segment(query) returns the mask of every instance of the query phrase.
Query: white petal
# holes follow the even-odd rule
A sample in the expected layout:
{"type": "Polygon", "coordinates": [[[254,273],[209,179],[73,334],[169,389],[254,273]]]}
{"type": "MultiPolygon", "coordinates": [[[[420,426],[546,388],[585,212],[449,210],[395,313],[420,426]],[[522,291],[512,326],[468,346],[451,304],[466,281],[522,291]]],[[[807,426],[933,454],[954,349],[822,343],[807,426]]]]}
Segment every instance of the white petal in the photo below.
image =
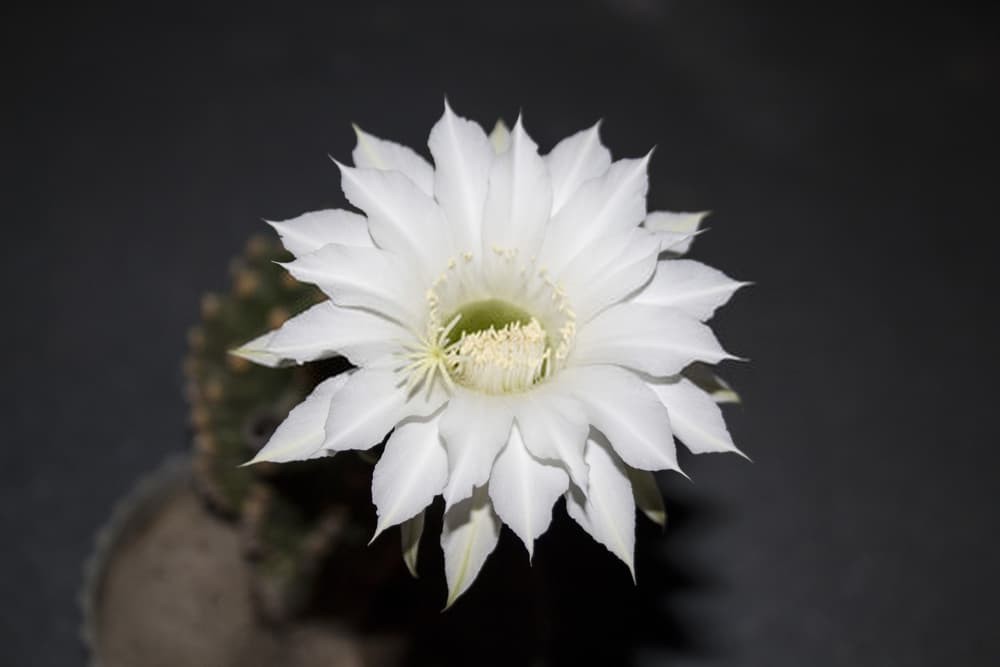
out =
{"type": "Polygon", "coordinates": [[[278,427],[267,443],[247,465],[264,461],[277,463],[315,458],[325,455],[323,445],[326,421],[332,400],[343,389],[352,373],[341,373],[320,383],[307,398],[293,409],[288,416],[278,427]]]}
{"type": "Polygon", "coordinates": [[[541,266],[556,274],[585,248],[599,238],[625,232],[637,226],[646,216],[646,194],[648,186],[647,167],[649,155],[643,158],[615,161],[603,176],[586,181],[552,219],[547,229],[544,245],[540,255],[542,259],[541,266]]]}
{"type": "Polygon", "coordinates": [[[661,527],[666,527],[666,511],[661,493],[654,474],[649,471],[639,470],[632,468],[627,468],[628,476],[631,484],[636,505],[644,514],[648,518],[661,527]]]}
{"type": "Polygon", "coordinates": [[[511,135],[509,129],[501,118],[499,118],[489,136],[490,142],[496,154],[501,154],[509,149],[511,142],[511,135]]]}
{"type": "Polygon", "coordinates": [[[244,344],[238,348],[229,350],[229,353],[257,364],[273,368],[278,367],[292,365],[295,361],[273,354],[267,350],[274,337],[275,331],[270,331],[244,344]]]}
{"type": "Polygon", "coordinates": [[[345,195],[352,204],[365,212],[368,217],[369,231],[376,244],[406,261],[412,261],[427,283],[445,268],[447,258],[452,252],[446,221],[437,203],[400,172],[346,167],[337,163],[342,175],[341,184],[345,195]]]}
{"type": "Polygon", "coordinates": [[[599,438],[587,442],[586,460],[590,469],[589,490],[585,497],[579,490],[574,488],[566,496],[568,514],[597,541],[606,547],[626,564],[634,580],[635,508],[632,490],[625,467],[616,455],[599,438]]]}
{"type": "Polygon", "coordinates": [[[600,122],[559,142],[545,158],[546,165],[549,171],[553,188],[552,211],[553,215],[559,211],[584,182],[602,175],[607,171],[611,163],[611,153],[602,145],[599,135],[600,122]]]}
{"type": "Polygon", "coordinates": [[[515,418],[524,443],[532,454],[545,462],[561,465],[566,469],[576,485],[585,490],[587,483],[587,469],[582,455],[589,430],[587,416],[580,404],[573,399],[541,387],[524,396],[523,400],[517,402],[515,408],[515,418]]]}
{"type": "Polygon", "coordinates": [[[431,131],[428,142],[435,164],[435,197],[445,212],[459,252],[477,252],[481,247],[481,233],[483,210],[487,192],[489,173],[495,152],[483,129],[476,123],[455,115],[446,101],[444,114],[431,131]]]}
{"type": "Polygon", "coordinates": [[[525,447],[517,427],[511,429],[509,441],[495,462],[489,481],[489,494],[497,514],[522,540],[531,559],[535,540],[548,529],[551,521],[553,504],[568,489],[569,478],[561,468],[543,463],[532,456],[525,447]]]}
{"type": "Polygon", "coordinates": [[[438,417],[426,421],[410,420],[398,425],[388,440],[384,451],[374,469],[372,485],[372,497],[377,509],[378,519],[377,526],[373,540],[387,528],[411,518],[425,509],[443,488],[447,480],[448,472],[447,456],[438,431],[438,417]]]}
{"type": "Polygon", "coordinates": [[[665,260],[658,263],[653,279],[634,297],[633,302],[659,306],[676,308],[701,321],[705,321],[711,318],[717,308],[725,304],[736,290],[749,283],[735,281],[719,271],[699,262],[691,260],[665,260]]]}
{"type": "Polygon", "coordinates": [[[713,398],[685,377],[672,382],[655,382],[649,384],[662,403],[666,406],[675,435],[695,454],[714,452],[732,452],[741,453],[734,444],[726,426],[721,410],[713,398]]]}
{"type": "Polygon", "coordinates": [[[365,132],[355,124],[354,128],[357,138],[357,144],[351,156],[356,167],[376,169],[384,171],[400,171],[430,197],[433,193],[434,171],[430,163],[410,148],[393,142],[381,139],[365,132]]]}
{"type": "MultiPolygon", "coordinates": [[[[592,273],[590,281],[578,288],[566,284],[567,291],[571,296],[573,307],[579,322],[586,322],[606,307],[621,301],[647,283],[656,270],[659,245],[657,238],[637,228],[625,234],[629,237],[628,243],[601,271],[592,273]]],[[[585,250],[582,256],[588,255],[585,250]]]]}
{"type": "Polygon", "coordinates": [[[457,389],[451,399],[440,421],[440,430],[447,449],[449,468],[449,478],[443,494],[447,508],[468,497],[475,487],[486,484],[496,457],[508,440],[513,418],[510,407],[504,398],[457,389]]]}
{"type": "Polygon", "coordinates": [[[493,162],[489,178],[489,187],[483,220],[484,256],[489,256],[494,247],[506,249],[517,249],[526,257],[534,256],[549,217],[552,195],[548,172],[535,144],[525,131],[519,117],[512,133],[510,147],[493,162]]]}
{"type": "Polygon", "coordinates": [[[617,364],[659,377],[677,374],[692,361],[704,361],[712,363],[732,357],[723,350],[709,327],[678,310],[634,303],[623,303],[609,307],[580,328],[573,356],[574,364],[617,364]]]}
{"type": "Polygon", "coordinates": [[[338,209],[331,209],[305,213],[295,218],[283,221],[267,221],[278,233],[285,248],[297,257],[310,253],[329,243],[334,243],[352,246],[371,247],[373,243],[368,231],[367,222],[363,216],[349,211],[338,209]]]}
{"type": "Polygon", "coordinates": [[[366,450],[381,442],[387,432],[408,416],[425,416],[434,412],[445,399],[437,393],[428,398],[421,391],[409,398],[404,388],[400,387],[399,377],[389,368],[364,368],[355,372],[331,404],[325,427],[326,438],[322,446],[328,451],[366,450]]]}
{"type": "Polygon", "coordinates": [[[501,524],[492,507],[485,486],[476,489],[472,495],[445,511],[441,541],[444,556],[448,593],[446,608],[450,607],[460,595],[464,593],[477,577],[488,556],[492,553],[498,542],[501,524]]]}
{"type": "Polygon", "coordinates": [[[342,307],[325,300],[294,317],[270,334],[256,339],[233,351],[237,355],[254,361],[259,358],[269,358],[278,362],[269,365],[279,365],[287,361],[299,364],[336,355],[343,355],[355,365],[366,365],[399,349],[401,343],[413,337],[401,325],[368,311],[342,307]]]}
{"type": "Polygon", "coordinates": [[[682,255],[687,253],[694,238],[697,234],[700,224],[710,212],[674,212],[658,211],[649,213],[644,222],[644,226],[650,231],[655,232],[660,236],[664,250],[676,255],[682,255]]]}
{"type": "Polygon", "coordinates": [[[401,543],[403,560],[412,576],[417,578],[417,564],[419,552],[419,547],[425,523],[425,511],[421,511],[417,515],[401,524],[401,543]]]}
{"type": "Polygon", "coordinates": [[[318,285],[338,305],[371,309],[416,330],[422,320],[423,288],[394,256],[377,248],[363,248],[329,244],[316,251],[284,265],[297,280],[318,285]]]}
{"type": "Polygon", "coordinates": [[[631,372],[614,366],[592,366],[564,369],[561,374],[563,380],[574,392],[584,406],[590,423],[607,437],[616,451],[629,466],[645,470],[673,469],[679,471],[668,412],[652,389],[631,372]]]}

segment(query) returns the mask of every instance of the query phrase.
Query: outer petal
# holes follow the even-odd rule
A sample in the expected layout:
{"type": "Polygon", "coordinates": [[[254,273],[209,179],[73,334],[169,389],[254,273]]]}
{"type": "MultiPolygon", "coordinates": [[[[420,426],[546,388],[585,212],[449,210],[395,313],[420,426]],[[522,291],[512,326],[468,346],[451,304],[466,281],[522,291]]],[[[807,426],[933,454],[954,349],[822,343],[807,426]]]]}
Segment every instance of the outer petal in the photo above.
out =
{"type": "Polygon", "coordinates": [[[377,526],[373,540],[387,528],[411,518],[424,510],[444,487],[448,476],[448,465],[447,456],[438,431],[438,417],[425,421],[411,420],[398,425],[388,440],[384,451],[373,471],[372,496],[377,509],[378,519],[377,526]]]}
{"type": "Polygon", "coordinates": [[[351,157],[356,167],[376,169],[384,171],[400,171],[430,197],[433,193],[434,171],[430,163],[410,148],[396,143],[378,138],[363,131],[358,126],[353,125],[358,141],[351,157]]]}
{"type": "Polygon", "coordinates": [[[323,447],[326,419],[332,400],[343,388],[352,373],[341,373],[320,383],[306,399],[292,410],[286,419],[278,427],[265,446],[246,465],[266,461],[277,463],[315,458],[325,455],[323,447]]]}
{"type": "Polygon", "coordinates": [[[363,216],[349,211],[338,209],[331,209],[305,213],[295,218],[283,221],[267,221],[277,231],[286,249],[297,257],[308,254],[330,243],[334,243],[351,246],[372,247],[373,243],[368,231],[367,222],[363,216]]]}
{"type": "Polygon", "coordinates": [[[401,524],[401,543],[403,560],[412,576],[417,578],[417,564],[419,552],[419,547],[425,523],[425,511],[421,511],[417,515],[401,524]]]}
{"type": "Polygon", "coordinates": [[[551,522],[553,504],[568,489],[569,478],[561,468],[543,463],[532,456],[525,447],[517,427],[511,429],[510,439],[495,462],[489,481],[489,494],[497,514],[523,541],[530,558],[533,554],[534,541],[546,531],[551,522]]]}
{"type": "Polygon", "coordinates": [[[732,357],[723,350],[709,327],[677,310],[641,304],[623,303],[610,307],[580,328],[573,357],[575,364],[617,364],[656,376],[669,376],[677,373],[692,361],[704,361],[712,363],[732,357]]]}
{"type": "Polygon", "coordinates": [[[694,363],[684,369],[683,375],[690,380],[699,388],[708,393],[716,403],[722,404],[731,403],[741,404],[741,398],[731,385],[715,373],[710,366],[700,363],[694,363]]]}
{"type": "Polygon", "coordinates": [[[422,287],[392,254],[376,248],[362,248],[331,244],[323,247],[290,263],[284,265],[297,280],[315,284],[331,297],[334,302],[340,305],[370,309],[405,325],[412,330],[418,330],[421,321],[423,300],[422,287]]]}
{"type": "Polygon", "coordinates": [[[515,405],[515,418],[520,435],[531,454],[544,461],[564,467],[576,485],[585,491],[587,487],[587,470],[583,455],[584,447],[589,431],[587,415],[577,400],[542,387],[526,395],[515,405]]]}
{"type": "Polygon", "coordinates": [[[346,357],[355,365],[362,366],[386,355],[399,348],[401,342],[411,338],[411,334],[398,324],[368,311],[341,307],[329,301],[324,301],[293,317],[278,329],[233,351],[235,355],[272,366],[277,366],[289,361],[299,364],[340,354],[346,357]]]}
{"type": "Polygon", "coordinates": [[[685,377],[672,382],[658,382],[649,384],[666,407],[676,436],[695,454],[714,452],[734,452],[742,454],[735,446],[726,426],[721,410],[712,397],[685,377]]]}
{"type": "Polygon", "coordinates": [[[553,191],[552,206],[552,215],[556,214],[576,192],[584,182],[602,175],[607,171],[611,163],[611,153],[602,145],[599,135],[600,122],[559,142],[544,159],[551,178],[553,191]]]}
{"type": "Polygon", "coordinates": [[[626,564],[634,580],[635,508],[632,490],[625,467],[609,446],[598,438],[587,442],[586,460],[590,470],[589,490],[585,497],[578,489],[573,489],[566,496],[568,514],[597,541],[606,547],[626,564]]]}
{"type": "Polygon", "coordinates": [[[667,517],[662,495],[658,486],[655,476],[652,472],[628,468],[628,477],[631,484],[636,505],[649,519],[661,527],[665,527],[667,517]]]}
{"type": "Polygon", "coordinates": [[[464,593],[476,578],[487,558],[497,546],[501,524],[493,509],[485,486],[476,489],[471,496],[445,511],[441,542],[444,553],[446,577],[449,589],[446,608],[450,607],[460,595],[464,593]]]}
{"type": "Polygon", "coordinates": [[[646,193],[648,188],[647,167],[649,156],[639,159],[620,160],[612,164],[605,174],[584,183],[553,218],[547,230],[545,242],[541,254],[542,266],[556,274],[587,245],[602,237],[624,232],[638,225],[646,216],[646,193]]]}
{"type": "Polygon", "coordinates": [[[451,398],[440,422],[440,430],[447,449],[449,468],[449,478],[443,494],[447,509],[471,495],[474,487],[484,485],[488,481],[495,459],[508,440],[513,418],[509,404],[503,398],[466,391],[459,389],[451,398]]]}
{"type": "Polygon", "coordinates": [[[452,252],[448,234],[447,223],[441,210],[431,197],[423,192],[401,172],[351,168],[338,164],[342,175],[342,189],[350,202],[367,214],[370,234],[378,246],[415,265],[427,284],[445,268],[447,258],[452,252]]]}
{"type": "Polygon", "coordinates": [[[477,252],[481,247],[481,233],[483,210],[487,192],[489,173],[495,152],[482,128],[476,123],[456,116],[446,101],[444,114],[431,131],[428,142],[435,164],[435,178],[434,189],[435,197],[445,211],[458,252],[477,252]]]}
{"type": "Polygon", "coordinates": [[[653,279],[634,297],[633,302],[665,307],[676,308],[701,321],[705,321],[711,318],[717,308],[725,304],[736,290],[749,283],[735,281],[719,271],[699,262],[691,260],[666,260],[658,263],[653,279]]]}
{"type": "Polygon", "coordinates": [[[614,366],[593,366],[564,369],[561,374],[567,386],[572,388],[585,408],[590,423],[607,437],[614,449],[629,466],[644,470],[679,469],[668,413],[654,392],[633,373],[614,366]]]}
{"type": "Polygon", "coordinates": [[[484,257],[489,256],[494,247],[506,249],[516,248],[527,257],[534,256],[548,220],[551,207],[552,193],[548,172],[535,144],[525,131],[520,117],[513,129],[509,148],[493,162],[489,178],[489,186],[483,221],[484,257]]]}
{"type": "Polygon", "coordinates": [[[362,368],[354,373],[332,403],[326,421],[326,437],[322,445],[324,450],[335,451],[368,449],[379,443],[397,423],[410,416],[425,416],[434,412],[444,402],[444,396],[436,394],[426,398],[423,391],[410,397],[400,385],[399,378],[390,368],[362,368]]]}
{"type": "Polygon", "coordinates": [[[496,154],[501,154],[505,152],[510,148],[511,140],[511,136],[510,131],[502,119],[499,118],[489,136],[490,142],[496,154]]]}
{"type": "Polygon", "coordinates": [[[710,212],[674,212],[658,211],[649,213],[644,222],[646,229],[657,234],[661,239],[663,250],[673,255],[682,255],[687,253],[703,219],[707,216],[710,212]]]}

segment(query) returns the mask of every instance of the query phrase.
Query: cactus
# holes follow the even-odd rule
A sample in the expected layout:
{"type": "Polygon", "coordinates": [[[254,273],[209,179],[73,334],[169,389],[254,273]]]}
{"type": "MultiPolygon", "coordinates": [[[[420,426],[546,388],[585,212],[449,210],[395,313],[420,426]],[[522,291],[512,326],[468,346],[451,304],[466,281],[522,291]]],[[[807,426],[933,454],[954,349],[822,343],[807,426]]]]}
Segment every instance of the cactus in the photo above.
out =
{"type": "Polygon", "coordinates": [[[320,381],[348,367],[342,359],[303,367],[273,369],[257,366],[227,352],[325,298],[317,289],[296,282],[275,262],[289,257],[273,242],[256,236],[249,241],[243,256],[232,263],[232,291],[227,294],[206,294],[201,301],[201,324],[189,332],[189,353],[184,363],[193,438],[193,468],[196,487],[209,506],[223,518],[238,523],[252,575],[254,598],[261,616],[272,621],[285,621],[306,609],[325,560],[336,550],[342,559],[362,550],[372,529],[369,492],[371,462],[349,455],[306,463],[268,464],[240,467],[264,445],[276,426],[320,381]]]}

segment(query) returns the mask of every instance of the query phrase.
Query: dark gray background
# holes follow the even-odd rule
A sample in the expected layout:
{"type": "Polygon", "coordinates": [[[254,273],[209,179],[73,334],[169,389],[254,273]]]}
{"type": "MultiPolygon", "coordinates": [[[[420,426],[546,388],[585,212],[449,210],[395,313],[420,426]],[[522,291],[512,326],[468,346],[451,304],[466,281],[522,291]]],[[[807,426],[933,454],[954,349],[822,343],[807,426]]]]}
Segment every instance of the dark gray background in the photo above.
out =
{"type": "MultiPolygon", "coordinates": [[[[93,533],[135,478],[187,444],[179,365],[202,291],[227,287],[226,263],[263,222],[342,203],[329,154],[346,159],[354,142],[349,122],[421,148],[447,94],[457,110],[486,124],[524,112],[526,124],[543,148],[603,116],[603,135],[616,156],[636,156],[657,144],[651,175],[650,207],[715,211],[692,255],[758,285],[738,295],[715,324],[728,349],[753,361],[724,369],[746,400],[728,415],[735,437],[756,463],[720,456],[684,459],[693,484],[674,476],[663,479],[671,506],[693,508],[664,541],[672,564],[705,584],[662,592],[683,633],[699,637],[643,651],[654,660],[669,653],[671,665],[990,665],[999,660],[996,489],[1000,453],[994,427],[997,358],[995,226],[1000,73],[996,17],[971,5],[916,6],[627,0],[560,5],[525,3],[325,3],[320,9],[224,7],[187,14],[179,7],[142,14],[100,9],[3,9],[3,263],[3,443],[0,452],[0,662],[11,665],[72,665],[81,662],[74,597],[93,533]]],[[[591,599],[595,615],[622,613],[591,599]]]]}

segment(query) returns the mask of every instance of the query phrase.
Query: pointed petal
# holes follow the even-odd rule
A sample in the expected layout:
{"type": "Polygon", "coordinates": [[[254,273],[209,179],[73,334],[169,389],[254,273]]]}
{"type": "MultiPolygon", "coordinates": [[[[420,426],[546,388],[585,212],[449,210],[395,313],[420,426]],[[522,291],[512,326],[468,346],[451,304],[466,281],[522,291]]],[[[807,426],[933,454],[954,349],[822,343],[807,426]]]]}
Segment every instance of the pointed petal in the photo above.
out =
{"type": "Polygon", "coordinates": [[[572,489],[566,496],[568,514],[596,540],[624,562],[635,580],[634,559],[635,531],[635,507],[632,490],[625,467],[608,445],[599,438],[587,442],[586,460],[590,470],[589,490],[585,497],[578,489],[572,489]]]}
{"type": "Polygon", "coordinates": [[[295,218],[283,221],[267,221],[279,234],[285,248],[297,257],[308,254],[330,243],[334,243],[351,246],[372,247],[373,243],[368,231],[367,222],[363,216],[349,211],[337,209],[331,209],[305,213],[295,218]]]}
{"type": "Polygon", "coordinates": [[[665,527],[667,517],[662,495],[659,488],[654,474],[649,471],[639,470],[629,467],[627,471],[636,505],[650,520],[661,527],[665,527]]]}
{"type": "Polygon", "coordinates": [[[428,142],[435,164],[435,197],[445,212],[459,252],[478,252],[481,247],[481,231],[483,211],[488,185],[489,172],[495,153],[483,129],[476,123],[455,115],[446,101],[444,114],[431,131],[428,142]]]}
{"type": "Polygon", "coordinates": [[[551,177],[553,193],[552,206],[552,215],[556,214],[585,181],[602,176],[611,165],[611,153],[602,145],[599,135],[600,122],[563,140],[544,158],[551,177]]]}
{"type": "Polygon", "coordinates": [[[649,156],[642,158],[615,161],[603,176],[586,181],[552,219],[547,229],[545,241],[540,255],[542,259],[541,266],[556,274],[585,248],[599,238],[625,232],[637,226],[646,217],[646,194],[648,186],[647,167],[649,156]]]}
{"type": "Polygon", "coordinates": [[[526,134],[520,117],[514,127],[509,150],[497,157],[491,168],[483,222],[484,256],[489,256],[494,248],[517,249],[526,257],[534,256],[549,217],[552,193],[547,169],[537,150],[537,144],[526,134]]]}
{"type": "Polygon", "coordinates": [[[703,220],[710,212],[674,212],[658,211],[649,213],[644,222],[646,229],[657,234],[661,239],[663,250],[677,256],[687,254],[703,220]]]}
{"type": "Polygon", "coordinates": [[[373,540],[386,529],[410,518],[423,511],[443,488],[447,480],[448,472],[447,456],[438,432],[438,416],[425,421],[409,420],[397,426],[388,440],[384,451],[374,469],[372,485],[372,497],[377,509],[378,521],[373,540]]]}
{"type": "Polygon", "coordinates": [[[485,486],[476,489],[471,496],[445,511],[441,542],[444,555],[448,594],[446,609],[452,605],[458,597],[464,593],[477,577],[488,556],[492,553],[498,542],[501,524],[492,507],[485,486]]]}
{"type": "Polygon", "coordinates": [[[325,429],[326,436],[322,448],[331,451],[356,450],[366,450],[381,442],[387,432],[408,416],[426,416],[434,412],[445,400],[439,393],[426,398],[423,391],[409,398],[398,377],[390,368],[373,368],[363,368],[353,373],[330,407],[325,429]]]}
{"type": "Polygon", "coordinates": [[[341,373],[320,383],[307,398],[292,410],[288,416],[278,427],[267,443],[247,465],[265,461],[280,463],[297,460],[303,460],[325,456],[323,447],[326,419],[333,399],[343,389],[352,373],[341,373]]]}
{"type": "Polygon", "coordinates": [[[425,522],[425,511],[421,511],[417,515],[401,524],[401,542],[403,559],[410,573],[414,578],[418,577],[417,568],[420,541],[422,536],[425,522]]]}
{"type": "Polygon", "coordinates": [[[651,388],[632,372],[613,366],[592,366],[564,369],[560,376],[574,392],[586,410],[590,424],[606,436],[615,450],[629,466],[645,470],[673,469],[679,471],[670,423],[667,411],[651,388]]]}
{"type": "Polygon", "coordinates": [[[524,443],[530,453],[547,463],[557,464],[565,468],[576,485],[585,490],[587,483],[587,470],[583,457],[584,447],[589,431],[587,416],[580,404],[573,399],[542,387],[526,395],[515,407],[515,419],[524,443]]]}
{"type": "Polygon", "coordinates": [[[534,541],[549,528],[552,516],[552,507],[557,499],[568,490],[569,478],[561,468],[543,463],[532,456],[525,447],[517,427],[511,429],[509,441],[495,462],[489,481],[489,494],[497,514],[522,540],[531,559],[533,553],[534,541]]]}
{"type": "Polygon", "coordinates": [[[692,453],[727,452],[741,453],[734,444],[726,426],[721,410],[712,397],[685,378],[670,382],[653,382],[650,386],[667,409],[674,433],[687,447],[692,453]]]}
{"type": "Polygon", "coordinates": [[[352,168],[338,164],[342,174],[341,185],[347,199],[367,215],[370,234],[378,246],[407,261],[412,261],[427,283],[445,267],[447,258],[452,252],[446,220],[437,203],[400,172],[352,168]]]}
{"type": "MultiPolygon", "coordinates": [[[[591,268],[588,281],[578,288],[566,283],[567,292],[572,295],[572,303],[579,322],[586,322],[605,308],[621,301],[647,283],[656,269],[659,250],[659,243],[656,238],[640,229],[636,228],[626,233],[628,241],[624,248],[597,272],[591,268]]],[[[595,254],[585,250],[580,257],[595,254]]],[[[604,243],[606,239],[600,239],[598,243],[604,243]]]]}
{"type": "Polygon", "coordinates": [[[449,466],[449,479],[443,493],[447,509],[471,495],[474,487],[486,484],[497,455],[508,440],[513,418],[510,406],[505,399],[458,389],[451,398],[440,422],[440,430],[446,446],[449,466]]]}
{"type": "Polygon", "coordinates": [[[284,266],[297,280],[318,285],[336,303],[343,306],[367,308],[405,325],[417,331],[421,322],[424,296],[418,281],[390,254],[378,248],[364,248],[329,244],[284,266]]]}
{"type": "Polygon", "coordinates": [[[616,364],[659,377],[675,375],[693,361],[717,362],[732,357],[723,350],[709,327],[675,309],[630,303],[621,303],[608,308],[580,328],[573,357],[574,364],[616,364]]]}
{"type": "Polygon", "coordinates": [[[494,127],[489,136],[490,142],[496,154],[501,154],[505,152],[509,149],[511,142],[511,135],[509,129],[502,119],[498,119],[494,127]]]}
{"type": "Polygon", "coordinates": [[[705,321],[711,318],[717,308],[725,304],[736,291],[749,283],[734,281],[723,273],[704,264],[691,260],[665,260],[659,262],[652,280],[634,297],[633,302],[665,307],[676,308],[701,321],[705,321]]]}
{"type": "Polygon", "coordinates": [[[233,351],[233,353],[253,361],[259,358],[268,358],[278,361],[270,365],[280,365],[286,361],[299,364],[341,354],[358,366],[366,365],[399,349],[401,343],[412,338],[411,334],[398,324],[368,311],[342,307],[325,300],[294,317],[270,334],[256,339],[233,351]]]}
{"type": "Polygon", "coordinates": [[[385,171],[399,171],[412,181],[422,191],[430,197],[433,193],[434,170],[429,162],[410,148],[390,141],[381,139],[365,132],[355,124],[354,128],[357,138],[357,143],[352,155],[355,167],[375,169],[385,171]]]}
{"type": "Polygon", "coordinates": [[[292,365],[295,361],[273,354],[267,350],[274,336],[275,331],[270,331],[244,344],[238,348],[229,350],[229,354],[239,357],[260,365],[274,368],[292,365]]]}
{"type": "Polygon", "coordinates": [[[738,404],[742,402],[738,393],[733,389],[729,383],[713,372],[712,367],[701,363],[693,363],[681,373],[702,390],[708,393],[716,403],[722,404],[733,403],[738,404]]]}

